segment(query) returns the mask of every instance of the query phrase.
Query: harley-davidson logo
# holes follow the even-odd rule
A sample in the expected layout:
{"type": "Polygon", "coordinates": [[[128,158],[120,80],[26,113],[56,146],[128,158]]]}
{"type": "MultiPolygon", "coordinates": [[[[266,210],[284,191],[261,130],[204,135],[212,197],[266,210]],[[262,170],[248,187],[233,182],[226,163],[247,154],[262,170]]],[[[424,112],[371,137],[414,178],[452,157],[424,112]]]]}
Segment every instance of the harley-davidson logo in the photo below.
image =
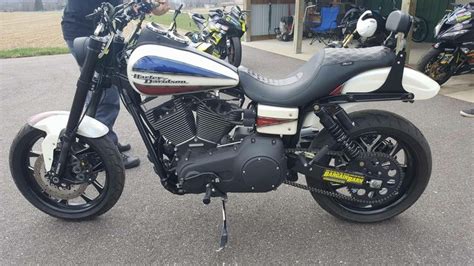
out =
{"type": "Polygon", "coordinates": [[[134,74],[133,78],[141,80],[146,84],[187,84],[187,82],[183,80],[173,80],[168,78],[151,75],[134,74]]]}

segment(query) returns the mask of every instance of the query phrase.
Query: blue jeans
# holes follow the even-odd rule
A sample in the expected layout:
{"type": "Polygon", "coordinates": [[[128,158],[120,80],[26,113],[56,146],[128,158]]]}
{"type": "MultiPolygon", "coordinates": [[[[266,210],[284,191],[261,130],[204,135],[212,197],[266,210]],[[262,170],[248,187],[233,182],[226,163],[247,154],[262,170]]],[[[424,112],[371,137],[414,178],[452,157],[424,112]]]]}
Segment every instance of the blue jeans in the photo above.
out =
{"type": "MultiPolygon", "coordinates": [[[[118,90],[116,86],[111,86],[113,87],[103,89],[103,93],[100,101],[97,107],[97,111],[95,117],[99,121],[106,125],[109,129],[108,135],[113,141],[116,145],[118,143],[118,139],[117,134],[112,130],[120,110],[120,96],[118,90]]],[[[65,40],[71,53],[75,58],[76,56],[73,50],[73,40],[65,40]]],[[[86,107],[90,101],[91,93],[89,93],[86,100],[86,107]]]]}

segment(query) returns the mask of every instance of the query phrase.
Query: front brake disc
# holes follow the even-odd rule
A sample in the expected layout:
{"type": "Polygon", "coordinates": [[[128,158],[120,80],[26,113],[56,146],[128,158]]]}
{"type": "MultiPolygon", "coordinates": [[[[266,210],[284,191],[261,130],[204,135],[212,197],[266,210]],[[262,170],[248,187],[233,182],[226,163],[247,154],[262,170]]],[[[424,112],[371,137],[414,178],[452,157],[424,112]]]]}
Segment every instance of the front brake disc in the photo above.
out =
{"type": "Polygon", "coordinates": [[[86,183],[76,185],[72,185],[60,184],[56,185],[51,182],[46,175],[46,170],[44,164],[44,160],[42,155],[40,155],[35,162],[34,167],[34,177],[37,183],[42,189],[46,193],[51,196],[58,199],[64,200],[68,200],[76,198],[83,194],[89,184],[86,183]]]}

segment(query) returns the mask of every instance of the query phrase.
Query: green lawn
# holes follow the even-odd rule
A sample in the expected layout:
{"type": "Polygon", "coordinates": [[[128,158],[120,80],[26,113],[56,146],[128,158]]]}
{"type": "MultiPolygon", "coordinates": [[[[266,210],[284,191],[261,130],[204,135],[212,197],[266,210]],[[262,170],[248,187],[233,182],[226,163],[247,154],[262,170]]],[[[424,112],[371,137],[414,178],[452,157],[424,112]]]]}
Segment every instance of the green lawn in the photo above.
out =
{"type": "MultiPolygon", "coordinates": [[[[0,58],[11,58],[28,57],[45,55],[64,54],[69,52],[68,48],[64,47],[48,47],[44,48],[18,48],[6,50],[0,50],[0,58]]],[[[185,32],[197,30],[197,28],[192,20],[187,13],[182,13],[177,18],[177,25],[178,29],[185,32]]],[[[168,28],[171,23],[174,13],[168,13],[162,16],[152,16],[146,20],[151,21],[158,23],[167,28],[168,28]]]]}
{"type": "MultiPolygon", "coordinates": [[[[187,13],[183,13],[178,16],[176,20],[177,24],[177,28],[186,32],[191,31],[197,30],[197,28],[192,20],[187,13]]],[[[152,21],[158,23],[167,28],[168,28],[172,21],[172,19],[174,15],[174,13],[167,13],[167,14],[160,16],[152,16],[147,20],[152,21]]]]}
{"type": "Polygon", "coordinates": [[[69,52],[68,48],[64,47],[52,47],[50,48],[19,48],[7,50],[1,50],[0,53],[0,58],[11,58],[28,57],[46,55],[64,54],[69,52]]]}

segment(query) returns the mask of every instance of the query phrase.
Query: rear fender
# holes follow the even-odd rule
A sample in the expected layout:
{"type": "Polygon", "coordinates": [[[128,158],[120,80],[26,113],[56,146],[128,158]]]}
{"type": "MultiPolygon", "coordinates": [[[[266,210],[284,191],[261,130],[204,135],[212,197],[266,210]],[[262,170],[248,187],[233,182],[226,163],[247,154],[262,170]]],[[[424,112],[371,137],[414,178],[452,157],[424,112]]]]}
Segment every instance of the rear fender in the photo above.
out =
{"type": "MultiPolygon", "coordinates": [[[[41,144],[41,148],[45,163],[46,172],[50,170],[52,165],[54,152],[57,146],[61,133],[66,127],[69,116],[69,112],[63,111],[54,111],[50,112],[46,112],[35,115],[28,120],[29,125],[46,133],[46,136],[41,144]]],[[[78,129],[76,134],[88,138],[99,138],[107,135],[109,130],[107,126],[95,119],[85,115],[78,129]]]]}
{"type": "MultiPolygon", "coordinates": [[[[414,100],[422,100],[429,99],[437,95],[440,89],[440,85],[428,76],[420,72],[407,67],[405,67],[404,70],[402,84],[404,89],[408,92],[414,94],[414,100]]],[[[392,68],[389,67],[385,68],[376,69],[364,72],[350,79],[343,85],[342,94],[353,93],[368,93],[377,91],[386,81],[391,69],[392,68]]]]}

